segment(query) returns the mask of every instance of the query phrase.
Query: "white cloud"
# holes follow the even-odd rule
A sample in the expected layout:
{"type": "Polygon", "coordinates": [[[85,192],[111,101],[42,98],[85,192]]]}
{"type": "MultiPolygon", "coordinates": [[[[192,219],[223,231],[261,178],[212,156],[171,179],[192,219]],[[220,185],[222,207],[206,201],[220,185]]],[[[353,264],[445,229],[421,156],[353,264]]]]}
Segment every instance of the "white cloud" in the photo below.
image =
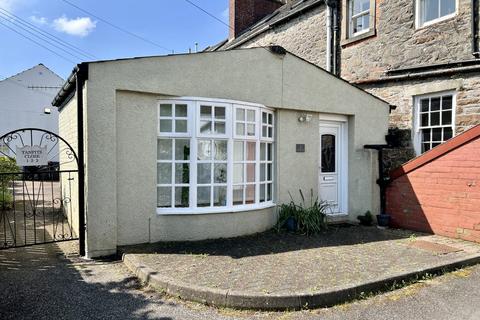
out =
{"type": "Polygon", "coordinates": [[[17,8],[17,6],[24,2],[24,0],[0,0],[0,8],[10,11],[15,11],[13,10],[17,8]]]}
{"type": "Polygon", "coordinates": [[[31,15],[29,19],[33,22],[40,25],[44,25],[48,24],[48,19],[45,17],[38,17],[34,15],[32,17],[31,15]]]}
{"type": "Polygon", "coordinates": [[[67,18],[66,16],[61,16],[63,17],[58,18],[53,21],[52,25],[57,31],[66,33],[72,35],[77,36],[84,37],[91,33],[95,29],[97,21],[93,21],[88,17],[80,17],[72,19],[67,18]]]}

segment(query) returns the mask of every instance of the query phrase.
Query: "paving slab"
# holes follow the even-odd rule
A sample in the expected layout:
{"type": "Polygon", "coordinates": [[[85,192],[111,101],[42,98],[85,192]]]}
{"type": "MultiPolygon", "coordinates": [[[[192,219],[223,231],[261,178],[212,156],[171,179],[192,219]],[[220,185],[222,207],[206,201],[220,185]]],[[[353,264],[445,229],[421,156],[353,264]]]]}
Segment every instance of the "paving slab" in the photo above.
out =
{"type": "Polygon", "coordinates": [[[333,227],[320,234],[309,237],[294,234],[269,232],[247,237],[198,242],[160,243],[122,248],[124,264],[143,281],[161,291],[185,299],[217,306],[252,309],[294,309],[331,306],[351,300],[368,292],[384,290],[396,282],[480,262],[480,245],[460,240],[399,230],[382,230],[375,227],[352,226],[348,227],[333,227]],[[417,240],[421,245],[413,245],[417,240]]]}

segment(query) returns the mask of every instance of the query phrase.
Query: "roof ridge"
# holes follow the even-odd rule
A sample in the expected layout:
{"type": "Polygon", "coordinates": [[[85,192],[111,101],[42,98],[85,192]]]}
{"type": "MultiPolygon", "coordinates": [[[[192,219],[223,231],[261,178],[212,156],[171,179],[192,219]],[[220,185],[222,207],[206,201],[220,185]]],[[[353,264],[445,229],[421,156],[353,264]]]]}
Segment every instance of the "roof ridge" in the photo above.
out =
{"type": "Polygon", "coordinates": [[[444,143],[418,156],[404,164],[400,167],[390,172],[390,176],[391,180],[396,179],[417,169],[423,166],[440,157],[441,157],[475,139],[480,137],[480,125],[477,125],[464,132],[448,140],[444,143]]]}
{"type": "Polygon", "coordinates": [[[13,80],[12,78],[16,77],[27,72],[32,70],[37,67],[41,66],[43,67],[57,77],[62,81],[64,81],[64,79],[50,69],[42,63],[39,63],[29,68],[19,72],[4,79],[0,80],[0,82],[6,81],[9,80],[13,80]]]}

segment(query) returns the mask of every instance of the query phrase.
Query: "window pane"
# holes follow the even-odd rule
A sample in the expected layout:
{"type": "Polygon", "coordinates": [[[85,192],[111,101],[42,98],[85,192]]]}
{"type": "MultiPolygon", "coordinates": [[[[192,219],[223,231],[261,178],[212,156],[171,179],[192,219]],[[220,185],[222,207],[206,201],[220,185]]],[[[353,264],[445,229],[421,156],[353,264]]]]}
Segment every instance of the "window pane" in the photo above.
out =
{"type": "Polygon", "coordinates": [[[272,164],[268,164],[267,167],[267,179],[268,181],[272,181],[273,175],[273,166],[272,164]]]}
{"type": "Polygon", "coordinates": [[[187,105],[183,104],[177,104],[175,107],[175,117],[187,117],[187,105]]]}
{"type": "Polygon", "coordinates": [[[428,142],[426,141],[431,141],[431,129],[424,129],[422,130],[423,136],[422,141],[428,142]]]}
{"type": "Polygon", "coordinates": [[[269,183],[268,185],[267,183],[267,201],[269,201],[273,200],[273,184],[269,183]]]}
{"type": "Polygon", "coordinates": [[[200,121],[200,132],[203,134],[209,134],[213,131],[211,129],[212,125],[212,122],[210,121],[200,121]]]}
{"type": "Polygon", "coordinates": [[[335,154],[335,135],[326,134],[321,136],[321,168],[323,173],[335,172],[335,161],[336,163],[335,154]]]}
{"type": "Polygon", "coordinates": [[[214,167],[214,183],[226,183],[227,181],[227,164],[215,164],[214,167]]]}
{"type": "Polygon", "coordinates": [[[212,155],[211,142],[210,140],[199,140],[198,143],[197,156],[198,160],[208,160],[212,159],[212,155]]]}
{"type": "Polygon", "coordinates": [[[160,120],[160,132],[172,132],[172,120],[166,120],[162,119],[164,120],[160,120]]]}
{"type": "Polygon", "coordinates": [[[432,148],[434,148],[439,145],[440,145],[440,143],[436,143],[432,142],[432,148]]]}
{"type": "Polygon", "coordinates": [[[270,127],[268,129],[268,136],[269,138],[273,138],[273,129],[274,128],[270,127]]]}
{"type": "Polygon", "coordinates": [[[215,150],[215,154],[214,159],[220,161],[226,161],[227,159],[227,155],[228,141],[224,140],[215,140],[214,142],[215,150]]]}
{"type": "Polygon", "coordinates": [[[211,182],[211,164],[209,163],[201,163],[197,165],[197,183],[200,184],[210,184],[211,182]]]}
{"type": "Polygon", "coordinates": [[[268,116],[268,124],[273,125],[273,114],[269,113],[268,116]]]}
{"type": "Polygon", "coordinates": [[[259,201],[261,202],[265,202],[266,200],[266,185],[264,184],[260,184],[260,197],[259,201]]]}
{"type": "Polygon", "coordinates": [[[435,128],[433,129],[432,130],[432,141],[442,142],[442,128],[435,128]]]}
{"type": "Polygon", "coordinates": [[[172,160],[172,139],[159,139],[157,142],[157,156],[158,160],[172,160]]]}
{"type": "Polygon", "coordinates": [[[248,124],[247,127],[247,136],[255,136],[255,125],[253,124],[248,124]]]}
{"type": "Polygon", "coordinates": [[[212,108],[213,107],[209,106],[202,105],[200,108],[200,117],[203,118],[211,119],[212,115],[212,108]]]}
{"type": "Polygon", "coordinates": [[[245,124],[241,123],[237,123],[236,126],[236,133],[237,135],[241,135],[241,136],[245,135],[245,124]]]}
{"type": "Polygon", "coordinates": [[[444,96],[442,99],[442,110],[447,110],[452,109],[452,96],[444,96]]]}
{"type": "Polygon", "coordinates": [[[435,19],[439,17],[439,0],[422,0],[424,4],[423,8],[424,10],[423,17],[424,15],[424,22],[430,21],[435,19]]]}
{"type": "Polygon", "coordinates": [[[444,133],[443,140],[445,141],[452,138],[453,137],[453,133],[452,128],[444,128],[444,133]]]}
{"type": "Polygon", "coordinates": [[[262,123],[265,123],[265,125],[268,121],[268,114],[264,112],[262,112],[262,123]]]}
{"type": "Polygon", "coordinates": [[[422,146],[422,153],[425,152],[429,151],[430,149],[430,143],[423,143],[422,146]]]}
{"type": "Polygon", "coordinates": [[[422,99],[421,102],[421,112],[428,112],[429,110],[429,99],[422,99]]]}
{"type": "Polygon", "coordinates": [[[170,163],[157,163],[157,183],[160,184],[171,184],[172,182],[172,164],[170,163]]]}
{"type": "Polygon", "coordinates": [[[241,141],[235,141],[234,144],[234,161],[243,161],[244,159],[244,143],[241,141]]]}
{"type": "Polygon", "coordinates": [[[182,208],[189,207],[189,187],[176,187],[175,190],[175,207],[178,208],[182,208]]]}
{"type": "Polygon", "coordinates": [[[440,112],[432,112],[430,115],[430,124],[431,126],[435,126],[440,125],[440,112]]]}
{"type": "Polygon", "coordinates": [[[255,203],[255,185],[248,185],[246,186],[245,199],[245,204],[250,204],[255,203]]]}
{"type": "Polygon", "coordinates": [[[188,163],[178,163],[176,164],[175,165],[175,183],[178,184],[188,184],[189,182],[189,176],[190,172],[188,163]]]}
{"type": "Polygon", "coordinates": [[[233,205],[242,205],[243,203],[243,186],[233,186],[233,205]]]}
{"type": "Polygon", "coordinates": [[[225,122],[215,122],[214,125],[214,133],[221,134],[225,134],[226,132],[226,127],[225,122]]]}
{"type": "Polygon", "coordinates": [[[239,121],[245,121],[245,110],[240,108],[237,108],[236,111],[236,120],[239,121]]]}
{"type": "Polygon", "coordinates": [[[429,114],[427,113],[423,113],[425,114],[421,114],[421,125],[422,127],[426,127],[429,126],[429,114]]]}
{"type": "Polygon", "coordinates": [[[175,160],[189,160],[190,158],[190,140],[178,139],[176,140],[175,141],[175,160]]]}
{"type": "Polygon", "coordinates": [[[160,116],[171,117],[172,115],[172,105],[170,104],[161,104],[160,107],[160,116]]]}
{"type": "Polygon", "coordinates": [[[440,97],[436,97],[438,98],[432,98],[431,101],[431,107],[430,111],[439,111],[440,109],[440,97]]]}
{"type": "Polygon", "coordinates": [[[214,186],[214,206],[218,207],[219,206],[226,206],[227,204],[227,187],[220,186],[216,186],[215,188],[214,186]]]}
{"type": "Polygon", "coordinates": [[[266,145],[265,143],[261,143],[260,146],[260,159],[261,161],[265,161],[266,159],[266,145]]]}
{"type": "Polygon", "coordinates": [[[266,179],[266,164],[260,164],[260,181],[265,181],[266,179]]]}
{"type": "Polygon", "coordinates": [[[198,187],[197,190],[197,207],[206,207],[210,206],[211,187],[209,186],[207,187],[198,187]]]}
{"type": "Polygon", "coordinates": [[[455,12],[456,0],[440,0],[440,9],[441,7],[440,15],[443,16],[451,14],[455,12]]]}
{"type": "Polygon", "coordinates": [[[262,137],[268,137],[268,127],[264,126],[262,126],[262,137]]]}
{"type": "Polygon", "coordinates": [[[247,156],[246,160],[249,161],[255,161],[256,159],[256,142],[247,142],[247,156]]]}
{"type": "Polygon", "coordinates": [[[236,183],[243,183],[244,181],[244,168],[243,164],[234,164],[233,182],[236,183]]]}
{"type": "Polygon", "coordinates": [[[175,123],[175,132],[180,133],[186,133],[188,131],[187,128],[187,120],[176,120],[175,123]]]}
{"type": "Polygon", "coordinates": [[[172,189],[169,187],[157,187],[157,207],[171,207],[172,205],[171,193],[172,189]]]}
{"type": "Polygon", "coordinates": [[[247,121],[251,122],[255,122],[255,111],[253,110],[247,110],[247,121]]]}
{"type": "Polygon", "coordinates": [[[267,146],[267,161],[273,161],[273,145],[270,143],[268,143],[267,146]]]}
{"type": "Polygon", "coordinates": [[[226,119],[226,112],[225,107],[215,107],[215,119],[226,119]]]}
{"type": "Polygon", "coordinates": [[[247,163],[246,166],[247,182],[255,182],[255,164],[253,163],[247,163]]]}
{"type": "Polygon", "coordinates": [[[442,114],[442,124],[445,125],[450,125],[452,122],[452,111],[443,111],[442,114]]]}

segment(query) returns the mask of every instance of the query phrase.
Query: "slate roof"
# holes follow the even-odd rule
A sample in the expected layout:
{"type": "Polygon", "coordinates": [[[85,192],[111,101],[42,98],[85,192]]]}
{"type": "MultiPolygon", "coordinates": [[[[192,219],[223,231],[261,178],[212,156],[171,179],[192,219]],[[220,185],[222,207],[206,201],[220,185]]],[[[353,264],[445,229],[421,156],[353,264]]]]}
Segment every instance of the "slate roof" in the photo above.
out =
{"type": "Polygon", "coordinates": [[[216,51],[233,49],[245,42],[271,29],[276,26],[285,22],[319,5],[325,4],[325,0],[293,0],[282,6],[269,15],[268,15],[255,24],[250,27],[243,33],[231,41],[225,40],[215,45],[206,48],[205,51],[216,51]]]}

